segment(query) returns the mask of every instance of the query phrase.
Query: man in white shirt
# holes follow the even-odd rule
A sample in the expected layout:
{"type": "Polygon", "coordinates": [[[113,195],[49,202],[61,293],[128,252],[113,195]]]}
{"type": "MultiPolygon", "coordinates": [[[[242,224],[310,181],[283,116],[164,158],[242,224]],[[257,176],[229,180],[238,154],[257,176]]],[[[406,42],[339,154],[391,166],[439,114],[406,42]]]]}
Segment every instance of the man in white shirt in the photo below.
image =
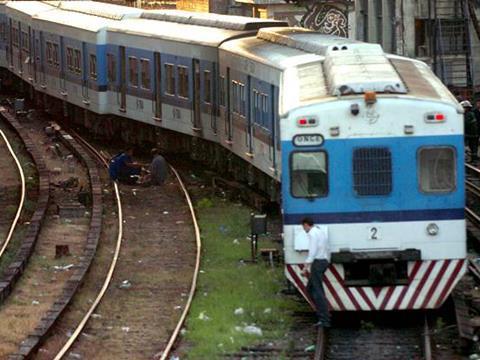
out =
{"type": "Polygon", "coordinates": [[[318,321],[314,326],[330,327],[330,317],[323,287],[323,276],[329,265],[330,257],[330,252],[328,238],[326,234],[319,228],[314,226],[312,219],[308,218],[304,218],[302,221],[302,225],[306,233],[309,240],[308,255],[305,264],[304,272],[309,278],[307,286],[307,290],[314,302],[315,303],[318,321]]]}

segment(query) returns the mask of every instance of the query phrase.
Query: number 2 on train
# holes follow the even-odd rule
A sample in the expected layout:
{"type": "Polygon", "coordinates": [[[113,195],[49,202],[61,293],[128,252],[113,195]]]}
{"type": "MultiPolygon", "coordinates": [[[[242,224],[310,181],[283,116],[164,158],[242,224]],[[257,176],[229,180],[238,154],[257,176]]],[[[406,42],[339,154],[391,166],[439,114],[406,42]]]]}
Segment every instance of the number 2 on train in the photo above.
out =
{"type": "Polygon", "coordinates": [[[379,240],[381,239],[380,232],[380,228],[376,226],[374,226],[368,228],[368,236],[369,240],[379,240]]]}

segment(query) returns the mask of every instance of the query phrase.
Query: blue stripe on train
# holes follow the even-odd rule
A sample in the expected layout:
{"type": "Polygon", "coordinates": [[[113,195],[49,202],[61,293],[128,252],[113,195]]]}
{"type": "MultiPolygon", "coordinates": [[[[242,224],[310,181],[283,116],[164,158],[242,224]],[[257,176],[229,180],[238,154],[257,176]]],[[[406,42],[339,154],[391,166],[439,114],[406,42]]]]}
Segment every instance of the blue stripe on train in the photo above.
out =
{"type": "MultiPolygon", "coordinates": [[[[353,139],[329,139],[319,148],[302,148],[293,146],[292,141],[282,141],[282,197],[284,213],[291,214],[333,214],[382,213],[410,211],[415,210],[422,212],[428,210],[462,209],[465,203],[464,192],[464,186],[463,135],[444,135],[442,136],[427,136],[353,139]],[[359,196],[354,192],[353,175],[353,150],[360,147],[379,147],[387,147],[391,150],[392,162],[392,192],[384,196],[359,196]],[[328,193],[326,197],[316,198],[311,201],[304,198],[293,198],[290,193],[289,156],[292,151],[311,151],[314,150],[325,150],[328,154],[328,193]],[[424,193],[419,189],[418,170],[418,149],[431,146],[447,146],[455,148],[457,153],[456,176],[456,189],[448,193],[424,193]]],[[[348,219],[356,217],[348,216],[348,219]]]]}
{"type": "Polygon", "coordinates": [[[299,225],[304,217],[310,217],[315,223],[320,224],[351,223],[389,222],[424,221],[457,220],[463,220],[465,217],[463,208],[458,209],[414,210],[388,211],[332,213],[321,213],[311,214],[307,213],[291,214],[284,214],[284,225],[299,225]]]}

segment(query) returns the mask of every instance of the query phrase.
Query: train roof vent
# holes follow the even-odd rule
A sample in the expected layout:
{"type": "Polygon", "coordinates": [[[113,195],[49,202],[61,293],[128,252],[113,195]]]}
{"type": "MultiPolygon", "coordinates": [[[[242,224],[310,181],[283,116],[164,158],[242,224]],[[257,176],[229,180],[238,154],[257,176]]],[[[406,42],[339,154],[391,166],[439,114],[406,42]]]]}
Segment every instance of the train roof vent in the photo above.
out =
{"type": "Polygon", "coordinates": [[[286,22],[264,19],[253,18],[249,17],[213,14],[173,10],[152,10],[148,11],[144,11],[140,18],[155,20],[202,26],[219,28],[227,30],[235,30],[239,31],[248,30],[257,30],[264,27],[281,26],[289,26],[286,22]]]}
{"type": "Polygon", "coordinates": [[[394,67],[383,51],[380,45],[375,44],[359,43],[350,46],[346,49],[332,47],[328,49],[324,62],[324,66],[331,95],[336,96],[363,93],[367,91],[374,91],[380,93],[407,93],[407,88],[394,67]]]}
{"type": "Polygon", "coordinates": [[[45,2],[62,10],[100,17],[115,20],[121,20],[126,18],[139,17],[143,10],[124,6],[99,2],[90,1],[46,1],[45,2]]]}
{"type": "Polygon", "coordinates": [[[299,87],[299,101],[306,102],[323,97],[325,97],[327,91],[321,61],[310,63],[297,66],[298,77],[300,86],[299,87]]]}
{"type": "Polygon", "coordinates": [[[290,28],[274,28],[262,29],[257,33],[257,38],[274,43],[292,48],[319,55],[325,56],[331,48],[343,50],[347,50],[351,47],[362,43],[352,40],[340,37],[325,35],[308,29],[296,27],[292,27],[290,28]]]}

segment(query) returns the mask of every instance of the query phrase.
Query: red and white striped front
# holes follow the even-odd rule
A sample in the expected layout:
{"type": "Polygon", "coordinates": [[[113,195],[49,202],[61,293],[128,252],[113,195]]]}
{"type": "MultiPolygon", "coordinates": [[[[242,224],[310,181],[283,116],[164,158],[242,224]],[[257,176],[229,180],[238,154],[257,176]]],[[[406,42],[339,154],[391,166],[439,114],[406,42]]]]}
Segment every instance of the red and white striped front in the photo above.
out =
{"type": "MultiPolygon", "coordinates": [[[[414,261],[408,264],[409,285],[374,287],[345,287],[343,266],[338,264],[331,265],[327,270],[324,277],[324,289],[331,311],[358,311],[391,310],[433,309],[441,306],[457,283],[462,277],[466,269],[466,259],[448,259],[444,260],[414,261]]],[[[285,271],[287,277],[297,288],[313,308],[313,304],[306,291],[307,278],[301,274],[304,264],[287,264],[285,271]]]]}

